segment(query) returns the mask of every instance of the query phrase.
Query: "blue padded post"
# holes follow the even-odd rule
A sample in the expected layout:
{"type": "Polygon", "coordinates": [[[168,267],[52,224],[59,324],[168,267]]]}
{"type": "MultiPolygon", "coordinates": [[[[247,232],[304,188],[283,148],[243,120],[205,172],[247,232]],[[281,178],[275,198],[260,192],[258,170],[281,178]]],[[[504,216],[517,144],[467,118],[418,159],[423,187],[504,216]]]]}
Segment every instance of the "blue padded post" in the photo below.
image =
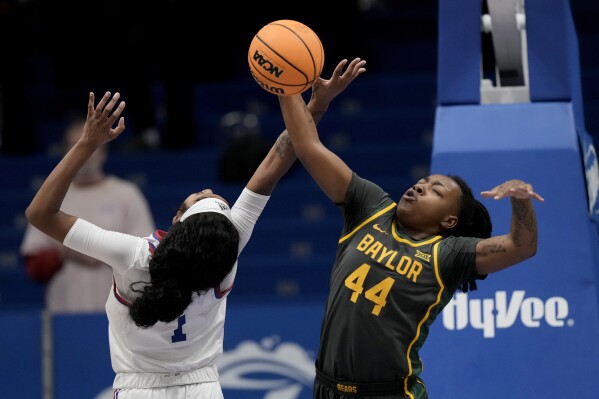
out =
{"type": "Polygon", "coordinates": [[[546,101],[571,101],[573,92],[571,75],[576,73],[578,65],[572,65],[570,32],[572,28],[569,6],[566,0],[527,0],[525,4],[526,10],[526,28],[528,40],[528,55],[531,102],[546,101]]]}
{"type": "MultiPolygon", "coordinates": [[[[537,256],[502,272],[490,275],[474,293],[456,295],[432,329],[429,341],[421,353],[425,367],[422,375],[429,388],[429,397],[492,398],[519,397],[561,397],[594,398],[599,390],[599,339],[599,231],[589,214],[588,188],[597,184],[597,162],[591,142],[581,146],[584,131],[576,34],[567,0],[527,0],[525,5],[529,61],[531,103],[481,105],[441,101],[436,111],[431,168],[432,173],[458,174],[465,178],[492,216],[495,234],[509,233],[511,209],[509,200],[496,201],[482,198],[479,193],[512,178],[519,178],[531,183],[546,201],[536,204],[539,232],[539,248],[537,256]],[[591,159],[586,170],[582,154],[591,159]]],[[[460,32],[465,22],[441,12],[439,35],[460,32]],[[447,28],[451,24],[460,25],[453,29],[447,28]]],[[[439,37],[445,48],[474,44],[458,35],[439,37]]],[[[439,57],[439,70],[448,70],[448,57],[439,57]]],[[[439,91],[458,83],[438,81],[439,91]]],[[[440,9],[446,7],[454,0],[440,0],[440,9]]],[[[439,73],[439,79],[452,79],[451,74],[439,73]]],[[[459,79],[471,91],[470,79],[459,79]]],[[[454,67],[456,60],[449,60],[449,66],[454,67]]],[[[463,48],[463,53],[470,54],[472,50],[463,48]]],[[[461,10],[469,16],[475,12],[461,10]]]]}
{"type": "Polygon", "coordinates": [[[454,104],[478,104],[480,100],[480,85],[481,37],[480,32],[481,0],[440,0],[439,5],[438,46],[438,68],[437,72],[438,88],[438,102],[443,105],[454,104]]]}

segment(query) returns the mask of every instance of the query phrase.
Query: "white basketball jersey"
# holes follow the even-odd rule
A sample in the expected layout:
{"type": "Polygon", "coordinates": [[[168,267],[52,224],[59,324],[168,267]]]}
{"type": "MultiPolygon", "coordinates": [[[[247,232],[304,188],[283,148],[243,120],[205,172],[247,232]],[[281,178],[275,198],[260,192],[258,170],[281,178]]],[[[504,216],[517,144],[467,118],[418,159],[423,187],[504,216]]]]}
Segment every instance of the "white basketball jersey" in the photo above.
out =
{"type": "MultiPolygon", "coordinates": [[[[201,295],[194,294],[192,302],[178,319],[169,323],[159,322],[148,328],[138,328],[129,316],[129,304],[139,294],[130,290],[130,283],[149,280],[149,262],[153,249],[157,247],[165,232],[158,230],[151,236],[144,238],[103,230],[79,218],[67,235],[64,244],[76,250],[99,259],[113,267],[114,283],[106,304],[106,310],[109,322],[109,338],[112,366],[116,374],[114,388],[140,388],[177,385],[218,380],[215,363],[222,353],[226,307],[226,297],[232,288],[237,268],[237,261],[232,271],[219,286],[211,289],[201,295]]],[[[245,189],[231,210],[233,222],[240,235],[239,253],[247,243],[257,220],[267,202],[269,197],[256,194],[245,189]]]]}

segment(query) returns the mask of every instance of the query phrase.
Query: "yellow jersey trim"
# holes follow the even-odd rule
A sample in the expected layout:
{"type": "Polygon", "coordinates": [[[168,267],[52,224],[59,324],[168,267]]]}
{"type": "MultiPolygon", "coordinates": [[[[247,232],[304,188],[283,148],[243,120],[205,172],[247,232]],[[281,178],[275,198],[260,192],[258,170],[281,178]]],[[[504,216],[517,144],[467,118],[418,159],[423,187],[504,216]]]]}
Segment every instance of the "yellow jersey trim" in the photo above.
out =
{"type": "Polygon", "coordinates": [[[442,236],[436,235],[438,236],[433,236],[425,241],[421,242],[415,242],[411,240],[400,237],[397,231],[396,222],[396,220],[392,225],[392,234],[395,239],[399,242],[407,244],[411,246],[412,247],[419,247],[421,246],[430,244],[443,238],[442,236]]]}
{"type": "Polygon", "coordinates": [[[359,225],[349,233],[339,239],[338,244],[340,244],[349,238],[365,225],[382,214],[385,213],[397,205],[394,201],[393,203],[378,212],[367,219],[359,225]]]}
{"type": "MultiPolygon", "coordinates": [[[[434,259],[434,269],[436,278],[440,288],[435,302],[429,306],[425,315],[422,320],[418,323],[417,332],[415,337],[410,344],[407,351],[408,376],[412,375],[412,364],[410,360],[410,353],[413,346],[416,342],[420,336],[421,328],[424,323],[429,317],[432,309],[438,305],[441,301],[442,294],[445,288],[440,276],[438,261],[438,249],[441,242],[437,242],[433,247],[434,259]]],[[[413,395],[407,391],[407,384],[405,384],[405,392],[409,397],[413,399],[413,395]]]]}

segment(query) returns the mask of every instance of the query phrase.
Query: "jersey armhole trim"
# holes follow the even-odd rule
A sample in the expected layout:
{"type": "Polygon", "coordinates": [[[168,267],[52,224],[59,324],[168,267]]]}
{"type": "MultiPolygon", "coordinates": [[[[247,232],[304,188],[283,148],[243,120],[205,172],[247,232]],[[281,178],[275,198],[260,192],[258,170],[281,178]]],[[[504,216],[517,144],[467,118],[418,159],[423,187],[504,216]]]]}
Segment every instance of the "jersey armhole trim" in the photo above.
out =
{"type": "Polygon", "coordinates": [[[375,219],[381,215],[387,212],[391,209],[396,206],[396,205],[395,201],[389,205],[373,215],[368,218],[355,228],[349,233],[339,239],[338,244],[340,244],[351,237],[354,234],[365,225],[371,221],[375,219]]]}
{"type": "Polygon", "coordinates": [[[125,306],[130,307],[131,305],[131,303],[126,300],[118,291],[117,287],[116,286],[116,282],[114,276],[113,277],[113,293],[118,302],[119,302],[125,306]]]}

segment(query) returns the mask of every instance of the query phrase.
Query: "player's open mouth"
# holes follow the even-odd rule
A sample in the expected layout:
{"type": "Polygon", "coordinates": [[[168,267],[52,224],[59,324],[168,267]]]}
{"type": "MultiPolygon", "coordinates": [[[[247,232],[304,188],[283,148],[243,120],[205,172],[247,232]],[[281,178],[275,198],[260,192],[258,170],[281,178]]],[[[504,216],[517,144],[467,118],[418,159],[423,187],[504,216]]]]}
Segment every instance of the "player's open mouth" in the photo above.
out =
{"type": "Polygon", "coordinates": [[[413,194],[415,194],[413,189],[408,189],[403,196],[404,199],[408,201],[414,201],[416,200],[416,196],[413,194]]]}

